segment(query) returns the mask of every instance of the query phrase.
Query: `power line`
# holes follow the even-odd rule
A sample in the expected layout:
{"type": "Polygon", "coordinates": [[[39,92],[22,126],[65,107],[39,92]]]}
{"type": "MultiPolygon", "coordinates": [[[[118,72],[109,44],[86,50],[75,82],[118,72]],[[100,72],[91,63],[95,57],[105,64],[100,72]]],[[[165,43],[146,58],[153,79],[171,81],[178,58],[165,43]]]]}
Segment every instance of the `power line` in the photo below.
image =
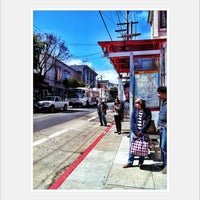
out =
{"type": "Polygon", "coordinates": [[[97,55],[102,53],[100,52],[91,54],[84,55],[80,55],[79,57],[92,56],[97,55]]]}
{"type": "Polygon", "coordinates": [[[44,31],[42,29],[35,25],[32,25],[36,28],[35,29],[39,30],[39,31],[44,33],[44,31]]]}
{"type": "Polygon", "coordinates": [[[95,43],[88,43],[74,42],[67,42],[67,45],[70,46],[99,46],[95,43]]]}
{"type": "Polygon", "coordinates": [[[101,11],[99,11],[99,13],[103,22],[107,32],[109,36],[111,41],[112,41],[112,39],[107,27],[105,22],[101,13],[101,11]]]}

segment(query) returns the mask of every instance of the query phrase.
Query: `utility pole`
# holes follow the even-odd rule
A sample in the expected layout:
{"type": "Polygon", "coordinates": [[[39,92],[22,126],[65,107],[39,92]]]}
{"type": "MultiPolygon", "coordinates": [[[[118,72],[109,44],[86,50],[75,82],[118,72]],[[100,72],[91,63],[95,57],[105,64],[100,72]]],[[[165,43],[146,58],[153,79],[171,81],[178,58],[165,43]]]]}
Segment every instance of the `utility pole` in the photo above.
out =
{"type": "Polygon", "coordinates": [[[101,79],[101,86],[100,84],[101,88],[100,86],[101,90],[101,99],[102,97],[102,79],[103,75],[100,75],[101,79]]]}
{"type": "Polygon", "coordinates": [[[117,38],[124,38],[124,40],[132,40],[132,38],[138,36],[142,34],[140,33],[133,33],[133,24],[137,24],[138,22],[139,21],[131,22],[133,21],[129,21],[129,11],[126,11],[126,22],[116,24],[119,25],[126,25],[126,28],[125,29],[115,30],[115,32],[125,32],[126,30],[126,33],[122,33],[122,35],[117,38]]]}
{"type": "Polygon", "coordinates": [[[102,96],[103,91],[102,90],[102,86],[103,74],[99,74],[100,77],[100,82],[98,77],[97,79],[98,81],[98,88],[100,88],[100,95],[101,99],[103,95],[102,96]]]}

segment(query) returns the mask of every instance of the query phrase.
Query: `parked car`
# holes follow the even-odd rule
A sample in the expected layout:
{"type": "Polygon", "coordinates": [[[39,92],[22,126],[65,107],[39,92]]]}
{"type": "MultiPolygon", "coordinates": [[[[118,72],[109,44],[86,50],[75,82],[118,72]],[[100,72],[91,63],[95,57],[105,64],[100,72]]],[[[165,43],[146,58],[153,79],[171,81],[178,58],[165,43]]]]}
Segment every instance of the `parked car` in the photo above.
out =
{"type": "Polygon", "coordinates": [[[68,108],[68,103],[65,99],[64,101],[60,96],[46,96],[42,101],[38,101],[37,104],[37,109],[40,110],[46,110],[50,112],[55,112],[55,110],[62,110],[66,111],[68,108]]]}

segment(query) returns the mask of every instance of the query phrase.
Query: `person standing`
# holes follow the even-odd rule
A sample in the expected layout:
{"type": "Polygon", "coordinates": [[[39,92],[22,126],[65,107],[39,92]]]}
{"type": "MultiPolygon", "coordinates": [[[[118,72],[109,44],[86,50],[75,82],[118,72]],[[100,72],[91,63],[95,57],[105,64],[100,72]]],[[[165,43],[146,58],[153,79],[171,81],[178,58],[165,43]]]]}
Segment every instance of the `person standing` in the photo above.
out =
{"type": "MultiPolygon", "coordinates": [[[[128,160],[127,164],[123,165],[123,169],[124,168],[132,167],[133,165],[134,159],[134,155],[131,151],[130,146],[134,138],[141,137],[145,134],[147,129],[150,127],[152,116],[150,109],[146,108],[146,104],[144,99],[140,98],[138,98],[135,102],[135,107],[131,116],[131,131],[130,136],[129,151],[128,160]]],[[[141,168],[144,161],[145,156],[139,156],[139,161],[138,166],[141,168]]]]}
{"type": "Polygon", "coordinates": [[[160,108],[158,120],[157,125],[157,129],[159,130],[160,134],[160,143],[161,153],[163,164],[163,168],[162,172],[163,174],[167,174],[167,87],[165,86],[161,86],[157,88],[157,92],[158,98],[159,98],[161,102],[160,103],[160,108]]]}
{"type": "Polygon", "coordinates": [[[100,125],[101,126],[107,126],[106,113],[108,107],[106,103],[101,99],[103,98],[100,98],[99,103],[97,105],[97,112],[99,117],[100,125]]]}
{"type": "Polygon", "coordinates": [[[126,99],[123,103],[123,104],[124,118],[128,118],[129,116],[129,99],[126,99]]]}
{"type": "Polygon", "coordinates": [[[114,113],[114,117],[116,128],[118,134],[121,134],[121,124],[122,118],[121,107],[121,103],[119,99],[117,98],[116,97],[113,108],[114,113]]]}

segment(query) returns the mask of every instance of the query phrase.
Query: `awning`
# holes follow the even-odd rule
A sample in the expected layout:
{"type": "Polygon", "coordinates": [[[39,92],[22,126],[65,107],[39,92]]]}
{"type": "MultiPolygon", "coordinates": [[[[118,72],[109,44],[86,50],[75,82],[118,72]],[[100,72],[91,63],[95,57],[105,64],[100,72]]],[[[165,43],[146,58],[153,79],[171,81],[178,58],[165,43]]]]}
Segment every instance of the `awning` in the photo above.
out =
{"type": "Polygon", "coordinates": [[[159,54],[153,54],[152,52],[156,50],[161,50],[162,46],[168,40],[164,39],[152,39],[148,40],[136,40],[116,41],[102,41],[97,43],[101,46],[105,57],[107,55],[110,60],[118,74],[125,73],[129,73],[130,71],[130,57],[128,56],[123,56],[123,53],[128,52],[139,52],[133,57],[136,58],[147,58],[158,57],[161,55],[159,54]],[[119,53],[119,56],[115,57],[112,57],[108,56],[109,55],[113,54],[111,53],[119,53]],[[145,55],[141,52],[151,52],[149,55],[145,53],[145,55]]]}

